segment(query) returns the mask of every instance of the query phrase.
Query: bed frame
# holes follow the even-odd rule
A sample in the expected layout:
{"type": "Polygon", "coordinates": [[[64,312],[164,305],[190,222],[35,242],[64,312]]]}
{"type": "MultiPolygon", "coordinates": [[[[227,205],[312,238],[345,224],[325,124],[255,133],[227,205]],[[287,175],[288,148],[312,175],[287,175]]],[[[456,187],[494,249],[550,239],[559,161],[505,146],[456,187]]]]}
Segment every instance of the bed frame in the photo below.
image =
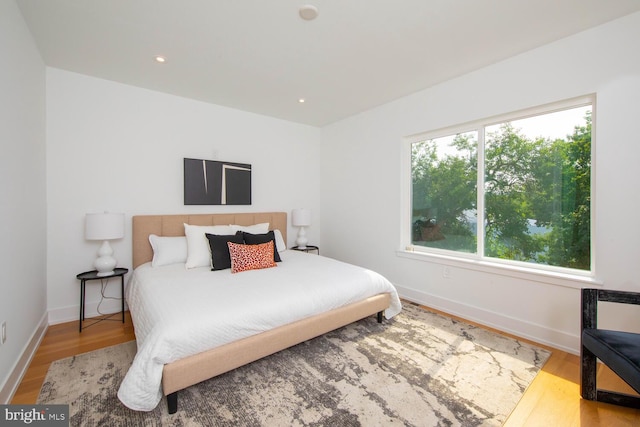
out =
{"type": "MultiPolygon", "coordinates": [[[[168,413],[176,413],[178,405],[178,391],[310,339],[377,313],[377,321],[382,323],[382,316],[385,309],[389,307],[391,298],[388,293],[383,293],[352,304],[307,318],[194,355],[165,365],[163,369],[162,389],[167,399],[168,413]]],[[[211,214],[176,215],[147,215],[133,216],[132,221],[133,268],[152,260],[153,252],[148,239],[149,234],[161,236],[184,236],[184,223],[195,225],[227,225],[231,224],[248,225],[270,222],[270,229],[279,229],[287,242],[287,214],[283,212],[263,213],[211,214]]]]}

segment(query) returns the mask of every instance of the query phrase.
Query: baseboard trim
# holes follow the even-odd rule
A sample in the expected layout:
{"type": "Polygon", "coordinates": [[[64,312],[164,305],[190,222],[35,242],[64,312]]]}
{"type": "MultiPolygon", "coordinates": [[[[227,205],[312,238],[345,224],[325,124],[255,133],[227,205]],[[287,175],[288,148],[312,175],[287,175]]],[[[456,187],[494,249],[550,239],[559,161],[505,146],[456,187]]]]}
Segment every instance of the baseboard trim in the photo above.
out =
{"type": "Polygon", "coordinates": [[[579,354],[579,337],[521,319],[515,318],[481,308],[473,306],[406,287],[395,285],[401,298],[465,319],[519,337],[558,349],[575,355],[579,354]]]}
{"type": "Polygon", "coordinates": [[[30,339],[25,346],[20,357],[15,364],[7,380],[0,391],[0,404],[9,404],[13,398],[28,368],[30,363],[47,331],[48,327],[48,312],[45,312],[33,333],[30,339]]]}
{"type": "MultiPolygon", "coordinates": [[[[79,305],[74,305],[61,308],[51,309],[49,311],[49,325],[54,325],[79,320],[79,305]]],[[[100,312],[108,314],[115,313],[119,313],[121,310],[121,302],[118,300],[104,300],[101,305],[99,302],[87,302],[85,308],[85,318],[90,318],[99,316],[98,307],[100,305],[100,312]]],[[[129,309],[125,303],[125,305],[125,311],[129,309]]]]}

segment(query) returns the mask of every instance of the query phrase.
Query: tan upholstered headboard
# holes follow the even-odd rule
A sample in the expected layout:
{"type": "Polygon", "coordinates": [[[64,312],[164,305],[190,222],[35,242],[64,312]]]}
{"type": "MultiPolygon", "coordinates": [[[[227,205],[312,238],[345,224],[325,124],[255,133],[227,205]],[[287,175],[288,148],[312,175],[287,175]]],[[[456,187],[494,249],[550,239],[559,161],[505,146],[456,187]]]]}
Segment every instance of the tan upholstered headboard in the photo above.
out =
{"type": "Polygon", "coordinates": [[[271,230],[277,229],[281,231],[284,241],[287,242],[287,212],[272,212],[270,213],[247,213],[225,214],[199,214],[171,215],[140,215],[132,217],[132,264],[134,268],[146,262],[150,262],[154,255],[148,237],[151,233],[160,236],[184,236],[184,223],[195,225],[225,225],[234,224],[246,226],[261,223],[269,222],[271,230]]]}

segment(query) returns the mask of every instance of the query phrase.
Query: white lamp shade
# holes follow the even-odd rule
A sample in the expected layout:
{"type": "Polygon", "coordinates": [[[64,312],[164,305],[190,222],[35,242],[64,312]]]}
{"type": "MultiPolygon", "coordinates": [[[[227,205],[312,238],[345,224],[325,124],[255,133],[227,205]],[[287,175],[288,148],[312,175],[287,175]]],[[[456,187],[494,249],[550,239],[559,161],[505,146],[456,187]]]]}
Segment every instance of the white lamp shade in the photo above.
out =
{"type": "Polygon", "coordinates": [[[124,237],[124,214],[120,213],[94,213],[90,214],[86,214],[85,231],[85,238],[88,240],[106,240],[119,239],[124,237]]]}
{"type": "Polygon", "coordinates": [[[299,209],[294,209],[292,212],[292,225],[295,226],[303,227],[311,225],[311,212],[309,209],[301,208],[299,209]]]}

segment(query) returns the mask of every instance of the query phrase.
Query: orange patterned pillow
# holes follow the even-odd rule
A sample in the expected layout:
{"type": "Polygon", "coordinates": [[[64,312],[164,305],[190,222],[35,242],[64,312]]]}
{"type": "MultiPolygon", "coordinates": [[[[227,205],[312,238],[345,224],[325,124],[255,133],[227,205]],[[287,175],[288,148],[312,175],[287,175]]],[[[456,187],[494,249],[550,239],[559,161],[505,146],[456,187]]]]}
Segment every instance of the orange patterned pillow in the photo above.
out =
{"type": "Polygon", "coordinates": [[[274,260],[274,241],[270,241],[266,243],[254,245],[247,245],[228,242],[229,251],[231,260],[231,273],[235,273],[249,270],[276,267],[277,265],[274,260]]]}

